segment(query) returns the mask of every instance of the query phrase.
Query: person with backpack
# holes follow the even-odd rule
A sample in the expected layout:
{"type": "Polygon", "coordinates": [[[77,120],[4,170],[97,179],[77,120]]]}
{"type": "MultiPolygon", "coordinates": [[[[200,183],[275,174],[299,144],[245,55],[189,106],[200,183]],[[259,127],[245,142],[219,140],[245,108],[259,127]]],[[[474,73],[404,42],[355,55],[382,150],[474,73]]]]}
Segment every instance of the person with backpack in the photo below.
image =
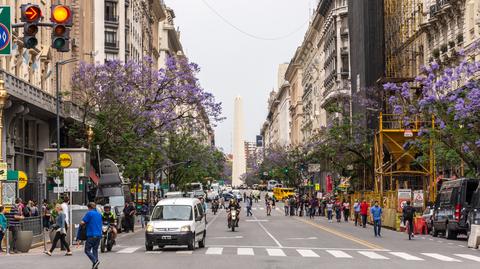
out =
{"type": "Polygon", "coordinates": [[[412,207],[410,201],[408,201],[407,200],[406,205],[403,209],[403,224],[406,225],[407,221],[409,226],[410,232],[413,238],[414,233],[413,232],[414,217],[416,212],[416,211],[414,207],[412,207]]]}

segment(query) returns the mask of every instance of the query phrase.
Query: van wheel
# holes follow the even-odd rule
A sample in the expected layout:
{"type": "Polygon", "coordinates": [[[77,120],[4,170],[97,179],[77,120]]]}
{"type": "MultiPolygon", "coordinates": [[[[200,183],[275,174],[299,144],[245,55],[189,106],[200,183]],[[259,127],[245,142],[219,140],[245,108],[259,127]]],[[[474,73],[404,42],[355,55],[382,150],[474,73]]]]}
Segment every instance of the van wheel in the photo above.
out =
{"type": "Polygon", "coordinates": [[[205,247],[206,235],[206,230],[203,234],[202,240],[199,242],[199,248],[203,248],[205,247]]]}
{"type": "Polygon", "coordinates": [[[438,237],[439,232],[438,231],[435,227],[434,225],[432,228],[432,236],[434,237],[438,237]]]}
{"type": "Polygon", "coordinates": [[[195,242],[196,244],[195,239],[195,235],[194,233],[189,243],[188,244],[188,250],[194,250],[195,248],[195,242]]]}
{"type": "Polygon", "coordinates": [[[457,239],[457,233],[453,231],[452,230],[447,228],[445,232],[445,237],[448,239],[457,239]]]}

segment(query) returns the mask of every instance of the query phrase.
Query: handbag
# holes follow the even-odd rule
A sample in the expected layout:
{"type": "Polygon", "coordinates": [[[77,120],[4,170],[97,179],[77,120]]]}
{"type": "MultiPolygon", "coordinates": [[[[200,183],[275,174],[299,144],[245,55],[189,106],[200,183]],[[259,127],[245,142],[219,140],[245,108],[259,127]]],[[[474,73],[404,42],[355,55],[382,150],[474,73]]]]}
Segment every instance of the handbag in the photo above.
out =
{"type": "Polygon", "coordinates": [[[87,236],[86,225],[80,225],[77,235],[77,241],[85,241],[87,240],[87,236]]]}

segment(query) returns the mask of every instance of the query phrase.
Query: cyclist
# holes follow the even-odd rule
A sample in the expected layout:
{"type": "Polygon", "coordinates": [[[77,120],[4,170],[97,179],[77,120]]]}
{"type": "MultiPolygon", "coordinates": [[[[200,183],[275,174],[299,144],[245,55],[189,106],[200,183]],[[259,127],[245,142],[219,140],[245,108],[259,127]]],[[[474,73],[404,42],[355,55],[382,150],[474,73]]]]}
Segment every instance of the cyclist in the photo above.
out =
{"type": "Polygon", "coordinates": [[[115,213],[111,211],[111,206],[108,204],[107,203],[104,207],[104,211],[102,214],[102,221],[105,222],[109,223],[109,225],[111,226],[113,237],[114,242],[115,240],[117,235],[116,222],[116,215],[115,213]]]}
{"type": "Polygon", "coordinates": [[[405,226],[408,221],[408,228],[407,226],[409,232],[412,237],[414,236],[413,229],[413,221],[416,209],[410,205],[410,201],[408,201],[407,200],[406,205],[403,209],[403,222],[405,226]]]}

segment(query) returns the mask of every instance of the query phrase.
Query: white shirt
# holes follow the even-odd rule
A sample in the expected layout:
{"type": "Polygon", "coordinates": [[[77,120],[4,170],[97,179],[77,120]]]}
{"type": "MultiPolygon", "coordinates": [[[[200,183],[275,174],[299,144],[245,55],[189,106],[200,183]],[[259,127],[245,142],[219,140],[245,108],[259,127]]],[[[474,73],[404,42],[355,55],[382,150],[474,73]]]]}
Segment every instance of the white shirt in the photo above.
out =
{"type": "Polygon", "coordinates": [[[68,224],[70,224],[69,219],[69,213],[68,204],[64,202],[64,203],[61,204],[62,210],[65,215],[65,222],[68,224]]]}

